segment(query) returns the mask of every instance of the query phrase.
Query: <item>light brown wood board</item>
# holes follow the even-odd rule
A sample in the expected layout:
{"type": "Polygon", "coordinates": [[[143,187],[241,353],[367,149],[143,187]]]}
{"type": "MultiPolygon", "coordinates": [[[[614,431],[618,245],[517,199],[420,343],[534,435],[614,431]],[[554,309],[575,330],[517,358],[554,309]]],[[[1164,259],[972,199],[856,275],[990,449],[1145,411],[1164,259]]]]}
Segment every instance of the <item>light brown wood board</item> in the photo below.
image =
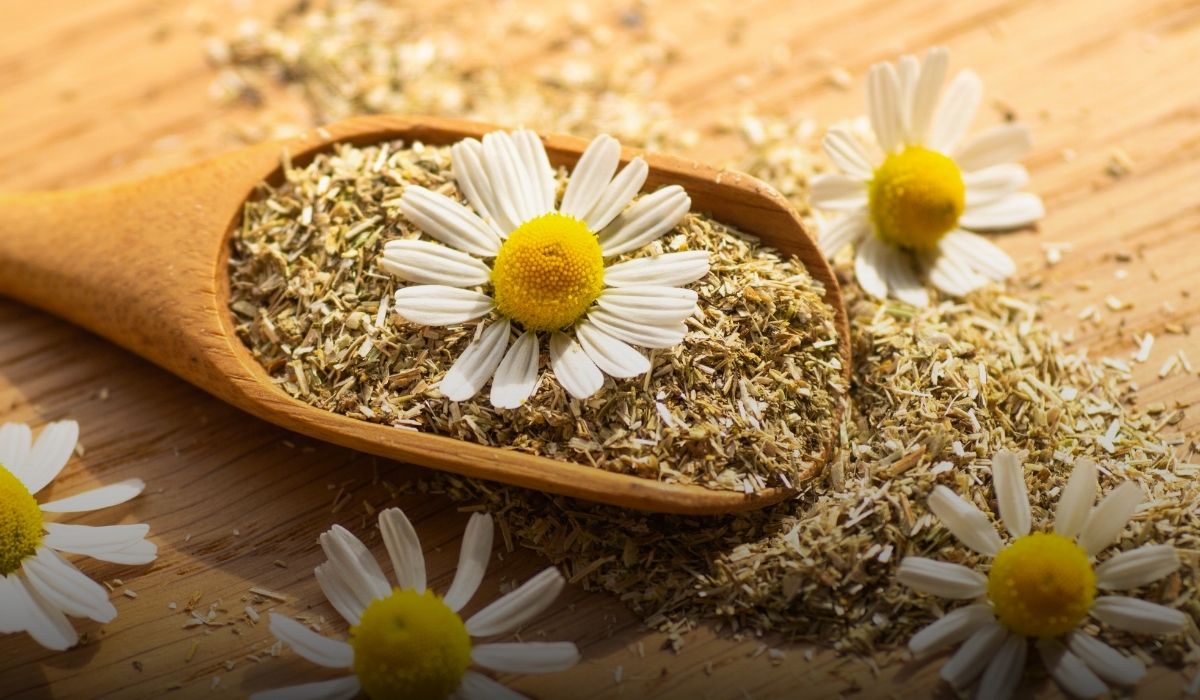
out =
{"type": "MultiPolygon", "coordinates": [[[[1159,380],[1159,363],[1181,348],[1200,360],[1195,335],[1164,333],[1165,325],[1199,323],[1200,222],[1200,4],[1188,2],[856,0],[826,4],[755,0],[736,4],[655,3],[652,14],[682,37],[680,61],[666,76],[661,94],[687,123],[701,129],[746,103],[810,113],[824,124],[862,111],[862,74],[871,62],[937,43],[951,46],[953,67],[971,66],[985,78],[987,106],[976,125],[996,120],[1004,107],[1034,126],[1036,148],[1026,161],[1049,213],[1037,231],[1006,236],[1002,243],[1053,299],[1049,320],[1065,329],[1078,326],[1078,341],[1098,354],[1129,355],[1135,332],[1158,335],[1151,362],[1136,366],[1141,402],[1192,405],[1200,400],[1200,378],[1180,373],[1159,380]],[[1098,327],[1077,324],[1077,313],[1112,294],[1134,306],[1098,327]],[[1044,242],[1073,243],[1062,264],[1044,270],[1044,242]],[[1118,178],[1105,173],[1118,148],[1133,162],[1132,172],[1118,178]],[[848,91],[834,84],[827,68],[830,57],[856,79],[848,91]],[[781,45],[792,52],[786,69],[769,68],[764,54],[781,45]],[[1118,253],[1133,254],[1135,263],[1119,263],[1118,253]]],[[[88,563],[86,571],[101,580],[124,579],[113,595],[120,616],[109,625],[78,623],[91,642],[66,654],[47,653],[22,635],[0,638],[0,694],[17,697],[150,697],[168,692],[177,697],[231,697],[328,675],[291,654],[258,665],[244,658],[271,645],[265,625],[183,629],[187,617],[166,607],[200,593],[200,611],[218,600],[235,617],[252,585],[287,593],[279,611],[322,615],[338,629],[312,578],[317,535],[335,521],[351,526],[379,550],[364,508],[400,505],[412,515],[425,544],[433,586],[448,585],[465,515],[441,497],[386,497],[371,481],[405,482],[417,470],[297,438],[246,416],[105,341],[30,308],[0,300],[0,421],[80,420],[85,451],[47,493],[57,496],[134,475],[149,482],[147,495],[117,510],[73,519],[80,523],[149,522],[162,557],[145,569],[88,563]],[[337,514],[330,507],[342,491],[352,496],[337,514]]],[[[183,164],[233,146],[231,128],[251,115],[246,108],[220,108],[207,95],[212,78],[189,3],[142,0],[103,0],[30,3],[3,0],[0,11],[0,187],[17,191],[110,182],[183,164]]],[[[586,660],[568,674],[512,679],[514,688],[536,697],[786,698],[835,696],[949,695],[936,679],[937,663],[907,664],[899,654],[881,655],[878,675],[862,662],[795,647],[774,667],[755,640],[735,642],[699,630],[676,655],[610,597],[571,588],[533,632],[580,643],[586,660]]],[[[546,565],[520,549],[493,561],[480,600],[546,565]]],[[[1178,670],[1156,669],[1135,694],[1144,698],[1177,697],[1188,678],[1178,670]]],[[[279,3],[196,3],[234,25],[241,12],[268,19],[279,3]]],[[[534,40],[494,59],[532,76],[547,49],[534,40]]],[[[733,158],[733,141],[713,137],[686,155],[720,164],[733,158]]],[[[533,2],[488,5],[495,12],[521,12],[533,2]]],[[[1177,429],[1194,432],[1200,424],[1193,407],[1177,429]]],[[[455,13],[454,3],[433,2],[429,13],[455,13]]],[[[1030,690],[1049,697],[1059,692],[1045,681],[1030,690]]],[[[607,17],[619,10],[596,3],[593,14],[607,17]]],[[[552,20],[565,8],[539,10],[552,20]]]]}

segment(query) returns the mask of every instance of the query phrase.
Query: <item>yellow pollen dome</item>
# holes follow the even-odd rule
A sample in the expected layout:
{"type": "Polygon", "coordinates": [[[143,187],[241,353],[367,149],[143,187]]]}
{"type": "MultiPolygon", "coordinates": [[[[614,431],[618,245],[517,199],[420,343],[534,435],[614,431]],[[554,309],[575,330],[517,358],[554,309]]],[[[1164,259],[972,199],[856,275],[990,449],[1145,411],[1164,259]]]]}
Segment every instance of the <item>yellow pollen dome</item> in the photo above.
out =
{"type": "Polygon", "coordinates": [[[1031,637],[1056,637],[1074,630],[1088,613],[1096,593],[1096,578],[1087,554],[1071,539],[1052,533],[1035,533],[1017,539],[996,555],[988,579],[988,595],[998,620],[1016,634],[1031,637]]]}
{"type": "Polygon", "coordinates": [[[471,641],[461,617],[447,607],[440,597],[428,590],[422,594],[410,589],[396,589],[389,597],[374,600],[363,614],[360,623],[351,629],[351,643],[354,653],[354,670],[367,696],[374,700],[445,700],[459,687],[470,663],[471,641]]]}
{"type": "Polygon", "coordinates": [[[952,159],[940,153],[918,146],[907,146],[904,150],[888,155],[875,172],[869,186],[869,211],[877,235],[886,242],[910,250],[932,250],[944,235],[954,229],[965,208],[965,187],[959,168],[952,159]]]}
{"type": "Polygon", "coordinates": [[[20,480],[0,464],[0,575],[7,575],[17,571],[25,559],[34,555],[42,541],[44,532],[42,514],[37,502],[20,480]]]}
{"type": "Polygon", "coordinates": [[[602,291],[604,271],[603,257],[598,240],[583,221],[558,213],[549,213],[530,220],[513,231],[502,245],[494,262],[492,273],[495,303],[500,313],[518,322],[528,330],[551,331],[569,326],[581,317],[602,291]]]}

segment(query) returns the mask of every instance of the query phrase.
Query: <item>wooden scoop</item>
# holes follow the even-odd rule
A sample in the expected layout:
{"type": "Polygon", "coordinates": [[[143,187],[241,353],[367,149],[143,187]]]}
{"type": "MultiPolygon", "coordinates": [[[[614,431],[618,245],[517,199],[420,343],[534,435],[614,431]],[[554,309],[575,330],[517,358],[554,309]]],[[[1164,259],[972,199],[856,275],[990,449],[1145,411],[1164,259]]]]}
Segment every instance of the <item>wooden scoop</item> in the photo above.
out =
{"type": "MultiPolygon", "coordinates": [[[[312,407],[279,390],[236,335],[229,307],[228,236],[241,222],[243,204],[261,181],[280,176],[280,157],[285,148],[296,162],[339,141],[366,144],[395,139],[445,145],[499,128],[474,122],[429,118],[364,117],[317,129],[292,141],[258,144],[179,171],[116,186],[60,192],[0,194],[0,293],[27,302],[99,334],[261,419],[312,437],[381,456],[474,477],[632,508],[673,513],[714,514],[759,508],[782,500],[790,493],[781,487],[748,495],[656,481],[603,471],[592,467],[365,422],[312,407]]],[[[641,154],[650,166],[648,189],[675,182],[687,189],[695,209],[756,235],[781,251],[796,255],[826,288],[826,300],[836,312],[842,360],[848,376],[850,363],[846,311],[834,274],[782,196],[755,178],[669,157],[625,149],[623,161],[641,154]]],[[[554,165],[573,165],[587,145],[583,139],[551,135],[543,140],[554,165]]]]}

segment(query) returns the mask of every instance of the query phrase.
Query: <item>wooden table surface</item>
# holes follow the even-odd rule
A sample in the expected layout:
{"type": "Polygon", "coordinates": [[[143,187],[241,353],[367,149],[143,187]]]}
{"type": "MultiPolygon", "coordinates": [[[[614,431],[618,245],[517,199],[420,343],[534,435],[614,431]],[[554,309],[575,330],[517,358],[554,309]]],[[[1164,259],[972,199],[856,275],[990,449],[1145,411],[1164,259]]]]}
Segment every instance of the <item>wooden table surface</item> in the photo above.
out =
{"type": "MultiPolygon", "coordinates": [[[[803,110],[825,124],[862,110],[862,76],[870,62],[937,43],[951,46],[953,68],[974,67],[988,90],[978,127],[1010,108],[1035,128],[1036,149],[1026,161],[1049,213],[1039,231],[1007,236],[1000,242],[1054,299],[1050,320],[1068,329],[1082,308],[1098,304],[1107,323],[1079,326],[1077,339],[1096,355],[1130,356],[1133,335],[1152,330],[1158,338],[1150,362],[1136,366],[1141,402],[1200,402],[1200,379],[1180,372],[1160,381],[1157,369],[1170,353],[1186,347],[1200,363],[1196,335],[1164,333],[1167,324],[1200,324],[1200,259],[1200,4],[1186,1],[1006,0],[857,0],[822,3],[750,0],[733,4],[654,3],[652,14],[679,37],[680,61],[667,75],[661,91],[683,120],[699,129],[725,118],[750,99],[764,108],[803,110]],[[1074,244],[1062,263],[1046,269],[1041,246],[1048,242],[1074,244]],[[783,69],[765,67],[764,48],[784,46],[792,53],[783,69]],[[830,61],[855,78],[849,90],[830,81],[830,61]],[[1133,306],[1120,314],[1103,308],[1110,293],[1133,306]],[[1107,172],[1114,160],[1133,163],[1122,178],[1107,172]]],[[[241,615],[255,585],[288,594],[276,610],[327,618],[331,632],[343,630],[312,579],[317,535],[336,521],[351,526],[381,552],[366,510],[399,504],[412,516],[425,545],[435,588],[449,584],[466,515],[440,496],[390,496],[377,479],[399,487],[418,471],[309,441],[249,418],[111,344],[25,306],[0,300],[0,421],[79,420],[84,450],[47,493],[55,497],[136,475],[150,484],[146,495],[124,507],[71,520],[84,523],[148,522],[161,558],[151,567],[83,566],[95,578],[112,583],[119,617],[110,624],[77,623],[90,642],[67,653],[47,653],[22,634],[0,638],[0,695],[18,697],[238,696],[277,686],[330,676],[289,653],[257,664],[245,658],[272,646],[265,624],[252,625],[241,615]],[[186,628],[183,607],[194,598],[201,614],[216,605],[218,626],[186,628]]],[[[231,147],[230,130],[251,113],[214,104],[193,5],[162,0],[2,1],[0,15],[0,188],[55,188],[110,181],[162,169],[231,147]]],[[[876,676],[864,662],[788,647],[784,664],[772,665],[755,640],[733,642],[700,630],[678,654],[662,650],[663,636],[645,632],[616,599],[571,588],[533,630],[580,643],[586,661],[567,675],[513,679],[514,688],[538,697],[711,697],[826,697],[846,690],[870,697],[949,692],[936,682],[936,665],[888,664],[876,676]]],[[[520,549],[493,561],[480,600],[546,565],[520,549]]],[[[278,4],[219,1],[196,5],[233,26],[241,12],[269,19],[278,4]]],[[[1160,668],[1138,690],[1137,697],[1175,697],[1187,682],[1182,672],[1160,668]]],[[[515,71],[534,73],[542,48],[535,42],[495,58],[515,71]]],[[[703,139],[691,155],[722,163],[737,156],[729,139],[703,139]]],[[[495,12],[518,13],[534,2],[496,4],[495,12]]],[[[1195,432],[1200,412],[1193,408],[1178,429],[1195,432]]],[[[613,22],[617,11],[596,5],[595,16],[613,22]]]]}

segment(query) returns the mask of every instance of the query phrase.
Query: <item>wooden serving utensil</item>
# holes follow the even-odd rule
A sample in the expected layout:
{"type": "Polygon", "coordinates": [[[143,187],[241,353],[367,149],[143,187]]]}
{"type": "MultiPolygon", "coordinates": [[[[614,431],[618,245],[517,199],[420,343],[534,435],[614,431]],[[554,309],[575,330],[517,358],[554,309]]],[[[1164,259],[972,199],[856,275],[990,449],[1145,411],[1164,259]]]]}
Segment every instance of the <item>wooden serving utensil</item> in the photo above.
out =
{"type": "MultiPolygon", "coordinates": [[[[181,170],[115,186],[56,192],[0,194],[0,294],[19,299],[95,332],[259,418],[308,436],[384,457],[489,480],[641,510],[693,514],[719,514],[763,507],[783,500],[791,492],[780,488],[747,494],[662,482],[615,473],[581,465],[358,420],[310,406],[279,390],[236,334],[228,303],[229,235],[241,222],[243,205],[262,181],[279,177],[284,150],[297,162],[340,141],[366,145],[392,139],[443,145],[499,129],[491,125],[439,118],[376,116],[352,119],[315,130],[290,141],[259,144],[181,170]]],[[[641,155],[649,165],[648,188],[677,183],[688,191],[695,209],[759,237],[766,243],[801,260],[813,277],[825,285],[825,299],[835,311],[840,351],[848,380],[850,361],[847,316],[837,279],[783,196],[755,178],[674,158],[625,148],[622,161],[641,155]]],[[[584,139],[546,135],[545,146],[554,166],[573,165],[588,144],[584,139]]]]}

